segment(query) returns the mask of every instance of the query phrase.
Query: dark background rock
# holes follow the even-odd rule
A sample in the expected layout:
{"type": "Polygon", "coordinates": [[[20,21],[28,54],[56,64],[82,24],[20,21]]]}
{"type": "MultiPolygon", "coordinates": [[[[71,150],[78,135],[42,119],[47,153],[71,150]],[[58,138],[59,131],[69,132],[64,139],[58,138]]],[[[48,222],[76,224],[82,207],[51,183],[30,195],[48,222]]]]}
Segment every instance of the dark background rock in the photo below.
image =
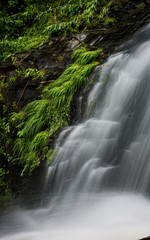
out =
{"type": "Polygon", "coordinates": [[[145,237],[147,238],[143,238],[139,240],[145,240],[148,239],[146,240],[150,239],[150,237],[145,237]]]}

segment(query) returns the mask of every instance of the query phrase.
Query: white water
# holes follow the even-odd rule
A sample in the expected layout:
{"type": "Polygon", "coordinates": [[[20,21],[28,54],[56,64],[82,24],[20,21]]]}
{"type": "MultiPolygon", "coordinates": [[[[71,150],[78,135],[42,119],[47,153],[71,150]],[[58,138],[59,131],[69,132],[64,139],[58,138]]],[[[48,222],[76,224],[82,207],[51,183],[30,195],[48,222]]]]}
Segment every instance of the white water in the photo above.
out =
{"type": "Polygon", "coordinates": [[[35,212],[18,212],[15,217],[22,218],[26,224],[25,229],[20,232],[22,233],[14,234],[10,236],[0,238],[6,240],[50,240],[48,239],[57,240],[89,240],[93,239],[98,240],[121,240],[134,240],[139,239],[150,234],[150,204],[148,200],[141,196],[138,196],[126,194],[118,194],[106,193],[100,195],[94,196],[88,201],[85,200],[72,211],[68,211],[66,204],[65,210],[56,212],[48,216],[44,213],[48,211],[45,209],[41,209],[35,212]],[[46,215],[44,220],[43,219],[43,215],[46,215]],[[41,221],[39,220],[41,216],[41,221]]]}
{"type": "MultiPolygon", "coordinates": [[[[49,240],[89,240],[93,239],[98,240],[121,240],[135,240],[150,235],[150,199],[145,197],[150,194],[150,80],[150,38],[144,42],[139,44],[136,38],[133,38],[135,46],[128,52],[122,52],[109,58],[107,62],[102,69],[101,75],[99,80],[90,93],[88,99],[86,115],[91,107],[95,103],[90,118],[77,126],[66,129],[60,136],[57,142],[57,146],[59,153],[53,164],[49,167],[45,186],[45,190],[47,194],[46,203],[46,207],[38,210],[30,211],[19,211],[11,216],[12,222],[4,225],[8,231],[14,231],[19,233],[11,233],[6,236],[1,237],[2,240],[49,240]]],[[[150,30],[149,25],[141,34],[150,30]]]]}

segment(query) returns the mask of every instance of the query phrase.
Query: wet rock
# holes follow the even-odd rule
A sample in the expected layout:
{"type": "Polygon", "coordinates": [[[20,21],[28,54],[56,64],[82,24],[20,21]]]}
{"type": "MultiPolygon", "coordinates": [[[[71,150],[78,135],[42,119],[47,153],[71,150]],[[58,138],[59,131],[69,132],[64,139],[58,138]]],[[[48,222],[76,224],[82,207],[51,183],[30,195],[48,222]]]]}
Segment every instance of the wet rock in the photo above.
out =
{"type": "Polygon", "coordinates": [[[8,60],[4,62],[6,63],[1,64],[0,67],[0,76],[7,76],[9,72],[11,72],[15,70],[16,70],[16,66],[13,64],[11,59],[8,60]]]}
{"type": "Polygon", "coordinates": [[[142,240],[146,240],[150,239],[150,236],[145,238],[139,239],[142,240]]]}

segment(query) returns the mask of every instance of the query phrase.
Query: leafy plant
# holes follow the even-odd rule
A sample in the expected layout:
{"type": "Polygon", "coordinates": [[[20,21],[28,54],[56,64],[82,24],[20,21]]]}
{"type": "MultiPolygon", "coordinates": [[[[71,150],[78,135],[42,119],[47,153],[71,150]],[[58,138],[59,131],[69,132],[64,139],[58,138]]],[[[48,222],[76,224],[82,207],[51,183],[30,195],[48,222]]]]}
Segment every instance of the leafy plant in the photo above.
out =
{"type": "Polygon", "coordinates": [[[77,49],[73,54],[73,58],[76,59],[75,63],[69,66],[64,72],[57,80],[45,87],[42,93],[40,100],[37,100],[30,103],[20,112],[12,114],[11,120],[15,126],[17,126],[18,131],[17,135],[18,137],[15,142],[14,153],[17,158],[24,166],[22,174],[26,171],[31,172],[39,165],[41,160],[46,158],[44,157],[49,154],[49,151],[48,151],[51,146],[51,142],[53,137],[57,132],[61,128],[68,125],[70,118],[70,110],[71,102],[74,96],[74,94],[80,90],[86,85],[89,75],[98,63],[99,62],[95,62],[96,58],[100,55],[101,50],[93,51],[88,51],[86,52],[81,49],[77,49]]]}
{"type": "MultiPolygon", "coordinates": [[[[0,17],[0,59],[1,61],[13,56],[16,52],[27,51],[34,48],[38,47],[48,40],[50,36],[64,34],[68,32],[75,32],[89,28],[95,24],[103,23],[106,19],[108,23],[108,18],[104,18],[109,16],[109,12],[111,7],[119,8],[124,0],[119,1],[111,0],[107,1],[91,0],[76,0],[78,1],[71,0],[68,2],[67,0],[61,1],[52,1],[48,0],[42,1],[24,1],[24,10],[13,14],[6,14],[0,17]]],[[[16,0],[12,1],[9,1],[13,4],[16,0]]]]}
{"type": "Polygon", "coordinates": [[[11,143],[11,140],[9,136],[9,128],[8,119],[8,115],[7,111],[6,106],[1,104],[0,122],[0,196],[4,196],[8,195],[8,191],[10,194],[9,183],[9,172],[8,161],[11,160],[11,155],[10,157],[9,151],[11,143]]]}

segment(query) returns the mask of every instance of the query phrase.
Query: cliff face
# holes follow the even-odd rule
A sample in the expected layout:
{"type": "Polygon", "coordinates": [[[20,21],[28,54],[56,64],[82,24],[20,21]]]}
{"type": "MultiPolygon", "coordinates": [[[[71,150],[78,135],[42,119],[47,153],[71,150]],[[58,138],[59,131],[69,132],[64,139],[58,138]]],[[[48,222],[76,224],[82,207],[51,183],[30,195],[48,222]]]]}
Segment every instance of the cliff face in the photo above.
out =
{"type": "Polygon", "coordinates": [[[9,105],[15,104],[17,112],[18,111],[29,102],[30,102],[38,98],[41,89],[48,83],[58,78],[69,64],[72,63],[71,58],[71,54],[73,50],[85,44],[88,49],[96,49],[101,48],[104,53],[102,57],[105,58],[117,50],[118,46],[128,39],[135,31],[150,21],[150,1],[129,1],[123,3],[119,10],[114,8],[111,9],[105,23],[99,24],[92,27],[92,26],[87,30],[77,34],[70,33],[61,35],[56,37],[50,37],[44,44],[37,48],[32,50],[19,53],[15,55],[15,61],[10,58],[8,59],[0,65],[0,75],[6,79],[16,73],[14,72],[22,66],[22,75],[16,77],[16,79],[12,85],[3,92],[4,98],[4,102],[9,105]],[[31,68],[39,70],[44,69],[44,79],[38,78],[32,82],[32,77],[24,77],[23,73],[27,68],[31,68]]]}
{"type": "MultiPolygon", "coordinates": [[[[78,33],[72,31],[65,33],[55,34],[58,36],[51,36],[48,38],[39,47],[17,53],[1,63],[0,68],[1,81],[2,83],[0,87],[1,93],[1,118],[6,118],[5,122],[6,126],[9,120],[8,113],[15,112],[19,112],[27,104],[35,100],[39,100],[42,89],[50,83],[55,82],[69,65],[73,63],[73,59],[71,58],[72,52],[76,49],[83,47],[91,51],[95,51],[100,48],[102,51],[101,55],[97,58],[99,64],[103,63],[110,54],[114,53],[120,49],[123,49],[123,42],[128,40],[135,31],[144,25],[150,22],[150,1],[134,1],[125,1],[120,4],[116,3],[109,10],[109,14],[104,15],[104,20],[100,23],[95,22],[85,29],[79,28],[78,33]]],[[[20,163],[14,167],[13,164],[7,166],[9,173],[6,179],[10,178],[8,186],[9,185],[13,191],[18,194],[23,186],[23,191],[27,192],[29,187],[30,191],[36,190],[41,185],[36,182],[40,175],[42,178],[42,172],[45,167],[42,161],[41,165],[44,166],[35,171],[32,177],[25,176],[23,180],[20,180],[20,176],[22,167],[20,163]],[[17,183],[19,187],[14,187],[17,183]]],[[[74,95],[71,105],[70,118],[69,123],[71,125],[77,113],[77,98],[81,91],[77,91],[74,95]]],[[[6,145],[3,141],[4,146],[0,168],[4,168],[5,163],[10,161],[5,159],[8,152],[12,153],[12,147],[7,148],[7,154],[5,154],[6,145]]],[[[10,137],[12,146],[16,136],[17,130],[13,128],[6,136],[4,142],[8,136],[10,137]]],[[[50,141],[54,141],[59,131],[57,131],[50,141]]],[[[5,134],[5,129],[2,130],[5,134]]]]}

